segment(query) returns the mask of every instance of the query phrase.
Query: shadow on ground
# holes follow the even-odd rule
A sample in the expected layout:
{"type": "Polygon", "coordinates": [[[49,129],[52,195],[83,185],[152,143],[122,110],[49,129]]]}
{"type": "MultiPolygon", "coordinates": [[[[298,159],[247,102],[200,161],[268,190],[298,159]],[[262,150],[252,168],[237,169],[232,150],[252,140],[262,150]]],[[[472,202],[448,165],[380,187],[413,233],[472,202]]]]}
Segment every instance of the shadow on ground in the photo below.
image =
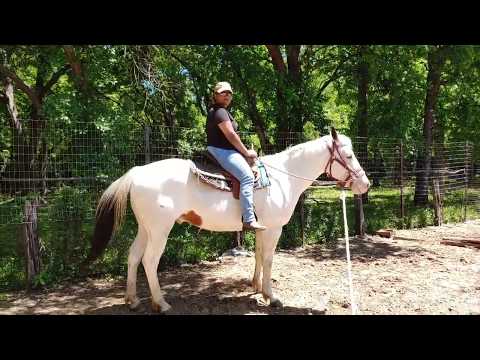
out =
{"type": "MultiPolygon", "coordinates": [[[[277,308],[261,304],[261,295],[253,293],[249,280],[245,279],[238,280],[234,279],[211,279],[198,272],[191,272],[178,274],[159,274],[162,282],[162,289],[165,293],[165,299],[173,307],[167,315],[241,315],[250,314],[291,315],[324,314],[324,312],[313,309],[287,306],[277,308]]],[[[150,296],[146,280],[143,276],[139,280],[138,295],[141,300],[141,304],[137,310],[131,312],[124,304],[119,304],[88,310],[84,314],[95,315],[115,314],[120,315],[151,315],[150,296]]]]}
{"type": "MultiPolygon", "coordinates": [[[[407,247],[403,246],[398,246],[388,243],[389,240],[382,241],[367,239],[354,238],[349,240],[350,246],[350,252],[352,261],[366,262],[375,261],[392,257],[402,258],[406,258],[423,253],[432,253],[424,248],[416,246],[407,247]]],[[[344,242],[334,244],[328,247],[324,247],[316,246],[308,249],[308,251],[303,250],[296,252],[295,257],[313,259],[317,261],[336,260],[344,260],[346,255],[345,245],[344,242]]]]}
{"type": "MultiPolygon", "coordinates": [[[[160,272],[159,277],[166,301],[173,306],[167,315],[233,315],[254,314],[289,315],[324,314],[324,312],[313,309],[288,306],[276,308],[262,304],[261,294],[254,294],[249,279],[215,278],[207,272],[218,265],[198,265],[189,269],[173,270],[160,272]]],[[[136,311],[129,310],[123,301],[125,289],[125,280],[121,279],[104,282],[87,281],[73,285],[64,286],[54,289],[39,291],[28,294],[24,293],[0,303],[0,314],[74,314],[97,315],[152,315],[150,293],[146,279],[143,273],[139,272],[137,287],[137,293],[142,302],[136,311]]]]}

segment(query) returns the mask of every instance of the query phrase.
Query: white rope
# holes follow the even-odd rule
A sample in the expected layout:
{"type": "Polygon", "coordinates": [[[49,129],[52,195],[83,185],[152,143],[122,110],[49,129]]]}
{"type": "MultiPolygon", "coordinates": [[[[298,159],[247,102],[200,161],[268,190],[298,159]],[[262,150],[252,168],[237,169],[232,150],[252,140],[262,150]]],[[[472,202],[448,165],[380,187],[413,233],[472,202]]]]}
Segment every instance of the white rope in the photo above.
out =
{"type": "MultiPolygon", "coordinates": [[[[347,262],[347,267],[349,287],[350,298],[352,311],[352,315],[357,315],[358,309],[354,299],[351,268],[351,264],[349,246],[348,226],[346,214],[346,206],[345,202],[346,198],[346,193],[344,188],[341,191],[340,197],[342,201],[343,214],[345,235],[346,246],[347,262]]],[[[316,179],[311,179],[303,177],[296,175],[275,167],[267,163],[262,160],[265,165],[269,167],[293,177],[308,181],[316,181],[316,179]]]]}
{"type": "Polygon", "coordinates": [[[263,164],[264,164],[271,168],[288,175],[296,178],[304,180],[313,182],[317,180],[315,179],[314,179],[303,177],[290,173],[286,171],[273,166],[269,164],[262,160],[261,160],[263,164]]]}
{"type": "Polygon", "coordinates": [[[344,189],[342,189],[340,196],[342,203],[344,226],[346,246],[347,262],[347,267],[349,287],[351,306],[352,311],[352,315],[356,315],[358,310],[355,302],[354,297],[352,281],[351,264],[350,257],[349,244],[348,227],[346,213],[346,206],[345,202],[346,198],[346,193],[344,189]]]}

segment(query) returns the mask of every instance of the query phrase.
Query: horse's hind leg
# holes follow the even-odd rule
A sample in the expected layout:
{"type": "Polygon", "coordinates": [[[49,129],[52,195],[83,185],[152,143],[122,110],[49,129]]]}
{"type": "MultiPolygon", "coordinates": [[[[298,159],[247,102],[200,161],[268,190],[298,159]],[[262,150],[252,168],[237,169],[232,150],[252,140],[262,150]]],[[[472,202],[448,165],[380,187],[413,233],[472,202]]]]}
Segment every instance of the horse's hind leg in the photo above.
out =
{"type": "Polygon", "coordinates": [[[129,250],[128,263],[127,290],[126,289],[125,303],[133,310],[140,304],[140,300],[138,298],[136,294],[136,290],[137,272],[138,266],[144,254],[147,242],[147,234],[144,228],[139,224],[137,236],[134,241],[129,250]]]}
{"type": "Polygon", "coordinates": [[[165,225],[155,225],[155,227],[151,228],[148,234],[148,239],[144,255],[142,261],[149,285],[152,297],[152,310],[155,312],[167,312],[171,307],[164,299],[159,283],[157,271],[160,258],[164,251],[168,235],[174,223],[172,220],[171,224],[165,225]]]}

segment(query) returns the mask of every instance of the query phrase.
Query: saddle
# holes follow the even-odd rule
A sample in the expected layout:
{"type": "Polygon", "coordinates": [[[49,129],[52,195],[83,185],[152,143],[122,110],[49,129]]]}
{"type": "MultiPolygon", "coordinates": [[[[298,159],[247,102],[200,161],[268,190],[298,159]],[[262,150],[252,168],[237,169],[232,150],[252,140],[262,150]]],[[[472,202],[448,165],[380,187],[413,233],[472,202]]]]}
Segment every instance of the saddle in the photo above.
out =
{"type": "MultiPolygon", "coordinates": [[[[238,200],[239,199],[240,183],[233,175],[226,171],[210,153],[206,150],[197,155],[192,162],[191,170],[193,174],[195,174],[200,181],[206,184],[222,191],[232,192],[233,197],[238,200]]],[[[258,160],[257,164],[250,164],[254,175],[254,190],[260,189],[271,185],[268,176],[262,163],[258,160]]]]}

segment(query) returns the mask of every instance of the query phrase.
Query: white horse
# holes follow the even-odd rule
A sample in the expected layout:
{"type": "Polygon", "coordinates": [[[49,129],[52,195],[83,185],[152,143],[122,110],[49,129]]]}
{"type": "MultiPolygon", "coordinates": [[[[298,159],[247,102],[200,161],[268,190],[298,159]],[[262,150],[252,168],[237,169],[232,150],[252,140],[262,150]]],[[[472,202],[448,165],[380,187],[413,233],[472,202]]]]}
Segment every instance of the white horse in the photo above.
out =
{"type": "MultiPolygon", "coordinates": [[[[200,228],[212,231],[240,231],[242,227],[240,203],[230,193],[217,190],[199,181],[191,171],[192,160],[172,158],[133,168],[110,185],[101,198],[97,208],[95,230],[88,262],[98,257],[106,247],[112,235],[119,227],[125,214],[129,193],[131,206],[138,224],[138,232],[129,252],[127,285],[125,302],[133,310],[140,302],[136,294],[137,267],[142,260],[152,297],[152,309],[156,312],[165,312],[172,307],[165,301],[159,284],[157,270],[160,258],[165,248],[168,236],[175,222],[187,222],[200,228]]],[[[343,135],[339,136],[333,127],[331,134],[318,139],[294,146],[277,154],[261,157],[269,174],[272,186],[254,191],[254,201],[257,217],[268,229],[256,232],[255,258],[256,262],[252,285],[256,292],[261,292],[266,302],[272,305],[281,305],[280,301],[273,296],[271,284],[271,272],[273,256],[284,225],[289,222],[299,197],[316,178],[325,172],[356,194],[362,194],[368,190],[370,183],[353,153],[350,139],[343,135]]]]}

